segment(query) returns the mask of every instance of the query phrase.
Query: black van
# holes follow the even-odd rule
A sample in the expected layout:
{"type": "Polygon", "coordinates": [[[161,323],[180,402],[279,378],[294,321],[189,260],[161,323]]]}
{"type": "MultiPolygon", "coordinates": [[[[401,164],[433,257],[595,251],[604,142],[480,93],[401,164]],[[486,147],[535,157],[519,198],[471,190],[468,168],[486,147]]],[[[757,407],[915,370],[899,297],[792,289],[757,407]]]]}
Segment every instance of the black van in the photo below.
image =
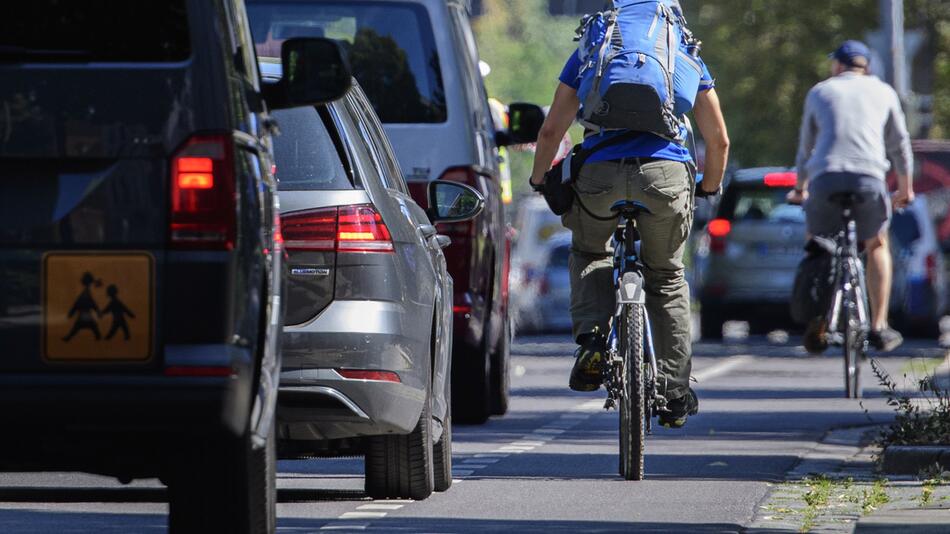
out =
{"type": "Polygon", "coordinates": [[[297,39],[284,44],[283,58],[294,66],[285,83],[262,94],[258,69],[242,0],[35,0],[8,5],[0,22],[0,421],[6,436],[0,443],[0,470],[78,470],[115,476],[122,480],[158,476],[169,485],[171,530],[193,532],[269,532],[275,528],[274,411],[280,365],[278,342],[281,325],[282,247],[267,108],[319,103],[342,95],[351,81],[337,44],[320,39],[297,39]]]}

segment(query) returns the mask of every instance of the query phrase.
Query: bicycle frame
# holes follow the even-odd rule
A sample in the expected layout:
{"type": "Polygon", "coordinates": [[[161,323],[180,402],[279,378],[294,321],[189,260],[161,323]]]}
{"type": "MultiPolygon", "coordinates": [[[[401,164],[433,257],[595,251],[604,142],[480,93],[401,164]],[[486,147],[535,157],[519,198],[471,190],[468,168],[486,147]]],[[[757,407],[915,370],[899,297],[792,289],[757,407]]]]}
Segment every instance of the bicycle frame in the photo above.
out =
{"type": "Polygon", "coordinates": [[[851,208],[844,208],[843,213],[845,229],[839,232],[836,238],[836,246],[834,260],[835,277],[833,286],[835,290],[827,317],[827,330],[830,344],[841,345],[844,341],[839,327],[841,324],[842,312],[852,306],[856,307],[861,333],[865,339],[869,329],[870,320],[867,305],[867,294],[863,264],[859,257],[855,222],[851,217],[851,208]]]}

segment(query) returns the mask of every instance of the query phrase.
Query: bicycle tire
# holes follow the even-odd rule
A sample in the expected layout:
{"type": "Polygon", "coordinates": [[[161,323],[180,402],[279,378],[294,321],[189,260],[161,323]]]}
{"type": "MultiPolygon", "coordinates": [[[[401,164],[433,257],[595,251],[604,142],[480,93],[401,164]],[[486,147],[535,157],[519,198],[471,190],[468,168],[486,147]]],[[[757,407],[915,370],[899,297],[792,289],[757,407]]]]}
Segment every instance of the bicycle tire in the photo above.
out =
{"type": "Polygon", "coordinates": [[[644,325],[642,304],[628,304],[623,306],[619,331],[619,348],[623,361],[623,396],[620,403],[620,474],[627,480],[642,480],[644,476],[645,406],[643,371],[643,333],[644,325]]]}
{"type": "Polygon", "coordinates": [[[852,290],[849,304],[846,308],[847,312],[844,322],[844,365],[845,393],[847,398],[853,399],[862,398],[862,390],[860,384],[861,353],[863,342],[860,327],[860,321],[857,315],[857,306],[861,305],[852,290]]]}

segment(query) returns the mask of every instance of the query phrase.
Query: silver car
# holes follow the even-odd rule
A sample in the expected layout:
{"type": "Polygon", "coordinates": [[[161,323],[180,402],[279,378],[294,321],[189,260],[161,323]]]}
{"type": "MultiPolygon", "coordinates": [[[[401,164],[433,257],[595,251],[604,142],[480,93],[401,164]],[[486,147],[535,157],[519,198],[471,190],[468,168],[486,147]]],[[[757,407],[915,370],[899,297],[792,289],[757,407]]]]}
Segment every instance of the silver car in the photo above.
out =
{"type": "MultiPolygon", "coordinates": [[[[478,215],[483,201],[479,193],[462,184],[434,182],[429,191],[432,208],[428,214],[412,200],[385,134],[359,86],[355,86],[342,100],[322,107],[295,108],[274,113],[282,133],[274,142],[281,203],[282,231],[289,257],[286,327],[283,338],[284,367],[281,374],[278,407],[278,438],[282,457],[319,455],[366,454],[366,490],[372,497],[421,499],[451,486],[450,352],[452,339],[452,284],[442,251],[450,239],[438,234],[431,220],[462,220],[478,215]]],[[[276,80],[275,64],[263,63],[262,70],[271,81],[276,80]]]]}
{"type": "Polygon", "coordinates": [[[735,319],[749,321],[751,332],[765,332],[774,326],[786,327],[791,324],[789,304],[796,268],[802,257],[802,249],[806,234],[804,214],[800,207],[787,204],[784,197],[796,182],[796,172],[787,168],[751,168],[737,171],[729,176],[714,219],[708,222],[697,249],[695,265],[699,287],[701,335],[705,339],[722,339],[724,321],[735,319]]]}

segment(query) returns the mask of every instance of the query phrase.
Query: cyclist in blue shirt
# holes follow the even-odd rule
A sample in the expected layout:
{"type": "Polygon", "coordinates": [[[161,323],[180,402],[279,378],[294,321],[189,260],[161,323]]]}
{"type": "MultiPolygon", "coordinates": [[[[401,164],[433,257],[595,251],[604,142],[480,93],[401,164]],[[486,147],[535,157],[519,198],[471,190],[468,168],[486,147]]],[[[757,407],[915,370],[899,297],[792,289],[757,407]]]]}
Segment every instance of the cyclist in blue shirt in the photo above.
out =
{"type": "MultiPolygon", "coordinates": [[[[649,210],[637,220],[642,239],[641,250],[647,294],[646,305],[653,327],[658,368],[658,393],[666,397],[670,412],[660,412],[660,423],[668,427],[682,427],[688,416],[698,412],[698,400],[689,385],[691,367],[690,298],[684,275],[683,256],[692,221],[694,186],[709,194],[719,191],[728,156],[729,139],[712,77],[700,59],[703,74],[694,109],[695,120],[706,144],[705,172],[702,182],[697,187],[692,178],[691,157],[683,141],[674,141],[649,133],[643,133],[594,153],[585,162],[574,185],[578,198],[587,209],[601,217],[609,216],[611,205],[622,200],[637,200],[649,210]]],[[[562,218],[562,222],[573,234],[570,260],[571,308],[574,337],[579,346],[569,384],[573,390],[590,391],[599,389],[608,323],[615,310],[615,301],[609,240],[617,225],[617,220],[599,220],[589,215],[576,203],[562,218]]],[[[561,139],[573,123],[581,104],[578,97],[580,61],[576,52],[566,62],[549,112],[539,136],[531,179],[532,184],[541,185],[561,139]]],[[[627,134],[624,129],[602,132],[586,132],[584,148],[593,147],[612,136],[627,134]]]]}

